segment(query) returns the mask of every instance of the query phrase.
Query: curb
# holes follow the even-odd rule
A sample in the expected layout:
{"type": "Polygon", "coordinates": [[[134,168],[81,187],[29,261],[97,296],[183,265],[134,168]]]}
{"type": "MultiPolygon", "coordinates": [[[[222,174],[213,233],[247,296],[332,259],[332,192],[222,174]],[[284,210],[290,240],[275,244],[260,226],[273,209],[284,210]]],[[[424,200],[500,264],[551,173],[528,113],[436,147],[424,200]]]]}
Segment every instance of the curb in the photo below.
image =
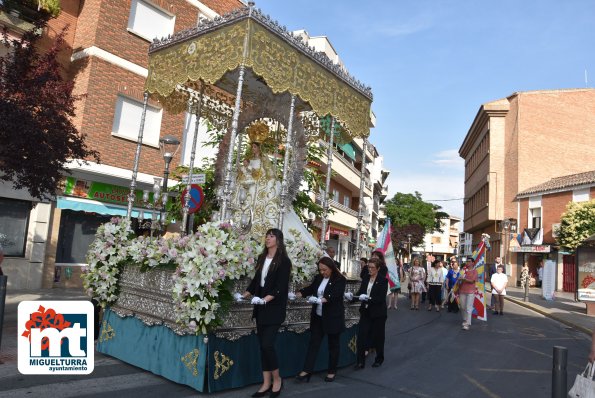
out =
{"type": "Polygon", "coordinates": [[[577,324],[559,317],[545,310],[541,307],[537,305],[508,296],[503,297],[507,300],[545,316],[549,318],[557,321],[565,325],[587,334],[590,337],[593,331],[589,329],[577,324]]]}

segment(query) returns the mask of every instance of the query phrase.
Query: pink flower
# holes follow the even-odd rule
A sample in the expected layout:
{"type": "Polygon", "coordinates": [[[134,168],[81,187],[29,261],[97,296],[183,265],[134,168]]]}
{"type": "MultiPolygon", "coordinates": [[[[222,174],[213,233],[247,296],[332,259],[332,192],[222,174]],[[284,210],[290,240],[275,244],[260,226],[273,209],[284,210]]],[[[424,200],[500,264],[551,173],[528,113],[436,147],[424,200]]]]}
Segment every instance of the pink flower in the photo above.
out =
{"type": "Polygon", "coordinates": [[[191,321],[190,321],[188,325],[189,329],[192,329],[190,330],[195,331],[197,329],[197,325],[195,321],[193,320],[191,321]]]}

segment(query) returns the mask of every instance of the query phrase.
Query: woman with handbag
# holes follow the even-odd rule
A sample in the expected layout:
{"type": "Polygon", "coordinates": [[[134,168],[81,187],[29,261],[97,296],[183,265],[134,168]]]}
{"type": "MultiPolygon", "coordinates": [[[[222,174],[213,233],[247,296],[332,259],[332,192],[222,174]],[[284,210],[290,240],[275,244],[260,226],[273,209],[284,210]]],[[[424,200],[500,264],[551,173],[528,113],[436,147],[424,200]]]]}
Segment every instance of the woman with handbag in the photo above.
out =
{"type": "Polygon", "coordinates": [[[420,298],[421,293],[426,292],[425,281],[426,276],[426,272],[422,266],[421,268],[419,256],[413,259],[413,265],[410,270],[411,292],[412,299],[411,300],[411,310],[419,310],[420,298]]]}
{"type": "Polygon", "coordinates": [[[310,296],[308,300],[312,305],[310,324],[310,339],[303,370],[295,377],[299,381],[309,381],[313,371],[316,359],[323,337],[327,334],[329,354],[327,375],[324,380],[329,383],[335,380],[339,358],[340,346],[340,335],[345,328],[345,323],[343,297],[345,292],[346,280],[337,267],[334,261],[328,257],[322,257],[318,263],[319,274],[315,277],[310,285],[302,289],[297,293],[298,297],[310,296]]]}
{"type": "Polygon", "coordinates": [[[235,299],[253,296],[251,302],[254,306],[252,318],[256,320],[258,338],[259,342],[263,375],[263,385],[251,397],[263,397],[268,394],[272,397],[279,397],[283,384],[279,371],[279,367],[275,347],[275,343],[279,328],[285,320],[288,297],[288,291],[289,279],[292,265],[285,248],[282,231],[274,228],[266,231],[265,246],[256,263],[256,272],[244,295],[238,295],[235,299]]]}
{"type": "Polygon", "coordinates": [[[388,281],[386,277],[380,276],[379,271],[381,264],[379,259],[373,257],[368,261],[369,277],[362,281],[360,288],[357,293],[361,302],[359,328],[357,340],[357,360],[356,369],[361,369],[365,367],[365,352],[368,348],[367,343],[370,337],[372,347],[376,349],[376,357],[372,367],[377,367],[381,366],[384,360],[385,325],[387,316],[386,297],[388,286],[388,281]]]}

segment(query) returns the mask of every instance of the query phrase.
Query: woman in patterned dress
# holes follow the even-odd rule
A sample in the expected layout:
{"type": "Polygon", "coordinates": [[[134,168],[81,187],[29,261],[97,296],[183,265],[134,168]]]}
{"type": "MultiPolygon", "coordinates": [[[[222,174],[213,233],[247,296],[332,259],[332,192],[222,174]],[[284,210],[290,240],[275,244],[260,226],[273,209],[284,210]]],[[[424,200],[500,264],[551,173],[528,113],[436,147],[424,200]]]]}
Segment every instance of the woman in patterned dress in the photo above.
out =
{"type": "Polygon", "coordinates": [[[420,264],[420,261],[418,257],[413,259],[413,265],[410,270],[409,275],[411,283],[411,298],[412,302],[411,306],[411,310],[419,310],[420,296],[422,292],[426,292],[425,282],[426,272],[420,264]]]}

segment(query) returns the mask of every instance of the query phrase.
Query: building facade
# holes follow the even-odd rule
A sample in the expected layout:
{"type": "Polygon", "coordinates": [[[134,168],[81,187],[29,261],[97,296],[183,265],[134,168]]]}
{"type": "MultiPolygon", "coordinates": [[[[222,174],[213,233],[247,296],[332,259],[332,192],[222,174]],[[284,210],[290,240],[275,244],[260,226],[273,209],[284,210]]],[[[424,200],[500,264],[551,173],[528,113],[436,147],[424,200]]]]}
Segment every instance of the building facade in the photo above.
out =
{"type": "Polygon", "coordinates": [[[480,108],[459,150],[459,154],[465,161],[465,195],[464,228],[472,237],[474,247],[479,243],[482,233],[489,234],[492,248],[486,260],[493,263],[495,256],[501,256],[512,266],[507,268],[514,281],[518,280],[521,257],[509,253],[507,245],[503,245],[503,236],[515,231],[520,215],[519,205],[516,198],[517,194],[556,177],[593,170],[595,166],[595,159],[590,154],[595,135],[595,89],[570,89],[566,90],[547,90],[515,93],[508,97],[483,104],[480,108]]]}

